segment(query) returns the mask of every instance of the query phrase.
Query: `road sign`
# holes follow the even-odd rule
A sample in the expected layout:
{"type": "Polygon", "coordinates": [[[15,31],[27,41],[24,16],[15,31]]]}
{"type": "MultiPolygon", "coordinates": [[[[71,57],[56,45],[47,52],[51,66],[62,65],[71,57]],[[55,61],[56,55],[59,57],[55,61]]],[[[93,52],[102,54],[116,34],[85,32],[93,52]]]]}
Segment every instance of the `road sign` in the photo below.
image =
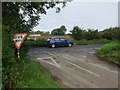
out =
{"type": "Polygon", "coordinates": [[[13,38],[16,48],[19,49],[20,49],[20,48],[27,34],[25,33],[18,33],[20,34],[15,34],[14,36],[14,40],[13,38]]]}

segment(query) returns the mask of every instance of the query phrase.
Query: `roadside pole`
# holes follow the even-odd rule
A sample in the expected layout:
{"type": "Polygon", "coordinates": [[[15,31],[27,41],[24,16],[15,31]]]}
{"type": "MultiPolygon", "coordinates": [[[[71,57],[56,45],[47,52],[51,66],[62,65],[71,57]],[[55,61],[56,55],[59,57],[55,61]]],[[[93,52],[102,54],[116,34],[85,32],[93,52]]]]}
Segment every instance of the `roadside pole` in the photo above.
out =
{"type": "Polygon", "coordinates": [[[18,59],[20,59],[19,50],[19,48],[17,53],[18,55],[18,59]]]}
{"type": "Polygon", "coordinates": [[[14,35],[14,39],[13,40],[15,45],[17,49],[17,62],[19,62],[20,58],[20,54],[19,50],[21,46],[27,35],[26,33],[19,33],[14,35]]]}

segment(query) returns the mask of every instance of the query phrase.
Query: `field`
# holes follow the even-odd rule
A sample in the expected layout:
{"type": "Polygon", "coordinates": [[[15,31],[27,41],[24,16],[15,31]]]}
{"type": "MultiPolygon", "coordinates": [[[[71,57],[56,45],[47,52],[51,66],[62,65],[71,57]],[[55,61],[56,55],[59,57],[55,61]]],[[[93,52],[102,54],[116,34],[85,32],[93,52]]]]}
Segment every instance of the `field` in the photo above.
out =
{"type": "MultiPolygon", "coordinates": [[[[37,35],[36,40],[41,39],[46,39],[46,40],[52,37],[61,37],[71,41],[73,41],[73,38],[69,36],[38,36],[37,35]]],[[[27,37],[30,38],[34,39],[34,37],[27,37]]]]}

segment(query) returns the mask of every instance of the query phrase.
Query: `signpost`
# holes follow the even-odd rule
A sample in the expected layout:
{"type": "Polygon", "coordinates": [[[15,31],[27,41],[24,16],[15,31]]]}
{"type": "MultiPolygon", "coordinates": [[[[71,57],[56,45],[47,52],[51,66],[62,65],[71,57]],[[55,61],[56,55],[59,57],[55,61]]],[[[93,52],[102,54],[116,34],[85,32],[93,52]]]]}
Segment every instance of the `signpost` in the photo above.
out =
{"type": "Polygon", "coordinates": [[[18,58],[20,58],[19,51],[20,48],[24,40],[27,35],[26,33],[18,33],[20,34],[16,34],[14,35],[14,39],[13,40],[18,51],[17,54],[18,54],[18,58]]]}

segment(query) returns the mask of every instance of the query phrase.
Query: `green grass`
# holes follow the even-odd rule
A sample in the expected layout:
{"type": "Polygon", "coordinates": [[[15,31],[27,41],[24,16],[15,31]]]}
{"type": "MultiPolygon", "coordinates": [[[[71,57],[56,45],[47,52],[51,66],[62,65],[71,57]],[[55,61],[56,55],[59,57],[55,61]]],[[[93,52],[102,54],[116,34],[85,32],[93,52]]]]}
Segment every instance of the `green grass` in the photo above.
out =
{"type": "Polygon", "coordinates": [[[49,74],[41,67],[40,66],[38,63],[32,61],[28,58],[26,58],[25,63],[18,66],[18,70],[20,74],[19,76],[20,76],[18,80],[18,83],[17,84],[18,88],[61,88],[61,87],[57,82],[53,80],[49,74]]]}
{"type": "Polygon", "coordinates": [[[97,40],[77,40],[73,41],[75,45],[81,45],[94,44],[101,44],[110,42],[110,40],[99,39],[97,40]]]}
{"type": "Polygon", "coordinates": [[[120,66],[120,43],[116,41],[112,42],[103,46],[99,51],[98,54],[98,56],[102,57],[109,61],[114,62],[112,63],[119,64],[120,66]]]}

